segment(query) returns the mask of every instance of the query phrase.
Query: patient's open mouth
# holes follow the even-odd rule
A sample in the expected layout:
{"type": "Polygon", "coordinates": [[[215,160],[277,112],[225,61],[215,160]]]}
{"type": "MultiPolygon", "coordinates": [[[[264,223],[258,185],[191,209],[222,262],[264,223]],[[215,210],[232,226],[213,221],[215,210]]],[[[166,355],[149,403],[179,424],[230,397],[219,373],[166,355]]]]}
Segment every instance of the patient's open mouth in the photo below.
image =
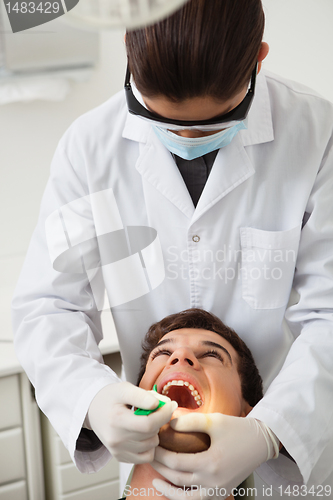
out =
{"type": "Polygon", "coordinates": [[[181,380],[172,380],[165,384],[162,389],[162,394],[168,396],[172,400],[177,401],[178,407],[182,407],[190,409],[196,409],[203,404],[202,398],[194,386],[187,381],[181,380]]]}

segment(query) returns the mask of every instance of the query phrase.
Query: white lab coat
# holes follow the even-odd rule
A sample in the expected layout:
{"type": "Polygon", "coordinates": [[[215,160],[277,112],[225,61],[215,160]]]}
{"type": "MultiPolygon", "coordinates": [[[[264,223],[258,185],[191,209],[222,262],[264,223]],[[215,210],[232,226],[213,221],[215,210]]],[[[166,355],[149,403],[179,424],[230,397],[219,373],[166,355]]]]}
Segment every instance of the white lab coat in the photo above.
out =
{"type": "MultiPolygon", "coordinates": [[[[98,344],[102,337],[97,300],[85,274],[63,273],[53,269],[52,264],[64,249],[60,242],[54,255],[47,250],[45,223],[50,237],[50,227],[63,224],[67,227],[67,240],[76,243],[100,233],[135,226],[154,228],[158,233],[146,267],[151,290],[148,294],[141,277],[134,285],[130,271],[119,279],[106,265],[102,272],[111,305],[127,379],[135,384],[139,365],[140,343],[149,326],[166,315],[194,306],[211,311],[236,330],[250,348],[263,378],[266,394],[252,412],[253,416],[264,421],[277,435],[297,464],[282,456],[263,465],[259,474],[269,482],[284,485],[303,481],[319,485],[332,473],[333,461],[333,167],[332,146],[333,106],[308,88],[262,71],[258,78],[257,90],[249,116],[248,129],[240,132],[228,146],[220,150],[196,209],[170,153],[158,140],[149,124],[128,113],[123,92],[76,120],[60,141],[51,168],[51,176],[43,198],[39,223],[33,237],[13,302],[16,352],[36,389],[37,401],[62,439],[78,468],[83,472],[98,470],[111,458],[105,447],[92,453],[75,451],[75,444],[92,398],[104,385],[118,381],[117,376],[103,364],[98,344]],[[126,302],[132,285],[136,290],[142,288],[140,297],[126,302]],[[93,200],[99,192],[103,198],[97,215],[93,200]],[[164,261],[165,278],[160,268],[161,249],[164,261]],[[63,210],[62,217],[51,218],[63,210]],[[159,274],[154,283],[154,268],[159,274]]],[[[96,265],[92,273],[95,277],[101,273],[96,265]]]]}

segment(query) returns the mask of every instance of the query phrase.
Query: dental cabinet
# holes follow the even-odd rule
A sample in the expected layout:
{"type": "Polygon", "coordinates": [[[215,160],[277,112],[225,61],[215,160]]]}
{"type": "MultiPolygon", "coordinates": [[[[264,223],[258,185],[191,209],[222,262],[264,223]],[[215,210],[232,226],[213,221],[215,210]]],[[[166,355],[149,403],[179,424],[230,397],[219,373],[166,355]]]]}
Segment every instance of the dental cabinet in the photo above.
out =
{"type": "MultiPolygon", "coordinates": [[[[0,478],[0,500],[100,500],[118,498],[119,482],[118,461],[112,460],[97,474],[82,474],[78,472],[71,460],[68,452],[44,415],[40,412],[35,401],[33,388],[18,361],[15,354],[12,342],[8,334],[0,337],[0,478]]],[[[100,345],[105,362],[120,375],[121,363],[118,343],[110,312],[102,311],[102,321],[104,338],[100,345]]]]}
{"type": "Polygon", "coordinates": [[[20,367],[15,355],[12,343],[5,341],[0,341],[0,398],[1,402],[0,419],[0,500],[28,500],[33,499],[42,500],[44,496],[42,457],[42,448],[40,427],[39,412],[33,396],[30,383],[20,367]]]}
{"type": "MultiPolygon", "coordinates": [[[[69,454],[47,419],[43,414],[41,420],[44,461],[48,465],[45,468],[45,478],[46,500],[97,500],[114,499],[119,498],[119,467],[117,460],[111,460],[102,470],[97,473],[91,474],[81,474],[76,468],[70,458],[69,454]]],[[[120,376],[121,368],[121,363],[117,338],[115,333],[110,312],[104,311],[102,314],[102,323],[104,334],[104,338],[100,345],[100,348],[106,363],[120,376]]]]}

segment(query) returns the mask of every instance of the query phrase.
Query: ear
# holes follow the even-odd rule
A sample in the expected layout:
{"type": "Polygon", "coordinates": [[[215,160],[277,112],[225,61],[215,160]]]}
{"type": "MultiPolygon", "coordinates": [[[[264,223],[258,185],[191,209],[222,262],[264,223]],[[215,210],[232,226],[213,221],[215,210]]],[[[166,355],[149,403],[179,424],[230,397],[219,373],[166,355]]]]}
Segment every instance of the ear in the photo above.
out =
{"type": "Polygon", "coordinates": [[[262,61],[265,59],[269,52],[269,46],[266,42],[262,42],[260,50],[258,56],[258,75],[260,71],[262,66],[262,61]]]}
{"type": "Polygon", "coordinates": [[[253,407],[249,405],[250,404],[245,401],[244,402],[241,415],[240,416],[242,417],[246,417],[250,412],[253,408],[253,407]]]}

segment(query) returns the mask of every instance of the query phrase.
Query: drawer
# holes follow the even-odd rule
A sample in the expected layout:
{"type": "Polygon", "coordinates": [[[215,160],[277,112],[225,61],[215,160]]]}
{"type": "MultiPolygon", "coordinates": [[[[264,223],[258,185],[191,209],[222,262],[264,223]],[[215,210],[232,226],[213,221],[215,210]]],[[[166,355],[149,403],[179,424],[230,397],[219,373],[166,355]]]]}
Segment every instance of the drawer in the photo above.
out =
{"type": "Polygon", "coordinates": [[[19,380],[17,375],[0,378],[0,398],[1,402],[0,423],[0,430],[7,428],[20,426],[22,422],[21,415],[20,395],[19,380]]]}
{"type": "Polygon", "coordinates": [[[0,484],[26,478],[25,477],[25,469],[23,437],[23,433],[21,428],[18,428],[0,432],[0,484]]]}
{"type": "Polygon", "coordinates": [[[119,498],[119,481],[115,481],[106,483],[82,490],[74,492],[61,496],[61,500],[107,500],[115,500],[119,498]]]}
{"type": "Polygon", "coordinates": [[[21,481],[13,483],[4,486],[0,486],[0,500],[28,500],[27,490],[25,481],[21,481]]]}
{"type": "Polygon", "coordinates": [[[112,459],[106,466],[97,473],[87,474],[83,474],[79,472],[73,463],[64,465],[59,467],[61,485],[60,490],[63,493],[68,493],[80,489],[95,485],[104,482],[109,482],[114,479],[118,479],[119,475],[119,464],[116,460],[112,459]]]}

